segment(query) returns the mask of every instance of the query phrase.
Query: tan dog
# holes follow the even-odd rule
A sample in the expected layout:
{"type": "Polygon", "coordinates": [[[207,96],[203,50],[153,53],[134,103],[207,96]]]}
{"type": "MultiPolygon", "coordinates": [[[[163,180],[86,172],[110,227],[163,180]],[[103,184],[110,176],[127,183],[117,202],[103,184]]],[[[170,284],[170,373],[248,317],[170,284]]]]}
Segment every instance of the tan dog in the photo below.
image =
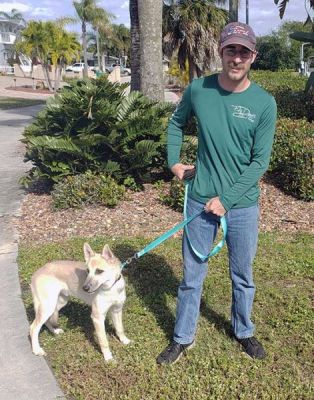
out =
{"type": "Polygon", "coordinates": [[[35,272],[32,277],[31,286],[36,317],[30,327],[30,334],[33,353],[37,355],[45,355],[44,351],[40,346],[38,336],[41,328],[44,323],[52,333],[59,334],[63,332],[58,326],[58,316],[60,309],[67,304],[69,296],[75,296],[93,307],[91,316],[102,353],[107,362],[113,358],[107,341],[104,322],[107,312],[110,312],[117,336],[123,344],[129,344],[130,340],[125,336],[122,321],[122,308],[126,298],[125,287],[125,282],[121,274],[120,263],[119,259],[115,257],[108,245],[104,246],[102,254],[96,254],[86,242],[84,248],[85,263],[73,261],[57,261],[48,263],[35,272]]]}

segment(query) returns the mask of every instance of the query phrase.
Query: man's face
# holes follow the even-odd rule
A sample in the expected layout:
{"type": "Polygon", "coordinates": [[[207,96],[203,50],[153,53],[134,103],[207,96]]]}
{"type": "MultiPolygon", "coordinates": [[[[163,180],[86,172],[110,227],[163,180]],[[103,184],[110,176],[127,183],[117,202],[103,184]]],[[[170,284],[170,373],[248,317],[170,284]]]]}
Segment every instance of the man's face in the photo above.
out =
{"type": "Polygon", "coordinates": [[[223,71],[230,80],[235,81],[241,81],[248,73],[250,69],[251,65],[254,61],[257,53],[250,50],[244,46],[235,44],[236,45],[229,45],[225,47],[219,51],[222,62],[223,71]]]}

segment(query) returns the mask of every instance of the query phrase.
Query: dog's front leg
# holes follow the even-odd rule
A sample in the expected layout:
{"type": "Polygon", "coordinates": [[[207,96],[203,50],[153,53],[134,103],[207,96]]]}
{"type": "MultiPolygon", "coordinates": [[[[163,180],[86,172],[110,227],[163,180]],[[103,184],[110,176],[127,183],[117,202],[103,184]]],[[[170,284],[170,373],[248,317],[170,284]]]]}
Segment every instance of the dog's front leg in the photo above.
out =
{"type": "Polygon", "coordinates": [[[98,311],[93,310],[91,316],[95,329],[98,341],[105,360],[105,361],[109,361],[113,359],[113,357],[111,352],[109,348],[109,344],[106,336],[105,325],[104,323],[105,319],[105,314],[103,314],[98,311]]]}
{"type": "Polygon", "coordinates": [[[127,338],[124,332],[123,324],[122,319],[122,305],[117,307],[113,307],[111,310],[111,315],[112,321],[114,325],[116,333],[119,339],[122,343],[126,345],[130,343],[132,341],[131,340],[127,338]]]}

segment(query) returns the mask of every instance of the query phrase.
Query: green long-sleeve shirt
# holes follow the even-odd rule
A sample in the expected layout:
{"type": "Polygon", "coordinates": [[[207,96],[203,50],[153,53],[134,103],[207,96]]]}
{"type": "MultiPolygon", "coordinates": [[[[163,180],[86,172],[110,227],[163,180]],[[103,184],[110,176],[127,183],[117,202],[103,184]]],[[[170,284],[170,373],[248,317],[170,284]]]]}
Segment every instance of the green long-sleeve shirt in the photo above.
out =
{"type": "Polygon", "coordinates": [[[251,82],[250,86],[244,91],[239,93],[228,92],[220,87],[218,81],[218,74],[192,81],[184,93],[182,99],[170,120],[168,128],[168,163],[170,168],[180,161],[180,154],[183,138],[183,129],[190,117],[194,115],[198,122],[198,128],[197,173],[190,186],[190,197],[200,202],[205,203],[211,198],[218,196],[225,209],[248,207],[257,203],[259,195],[258,181],[267,169],[269,162],[275,129],[276,117],[276,104],[274,98],[263,89],[256,84],[251,82]]]}

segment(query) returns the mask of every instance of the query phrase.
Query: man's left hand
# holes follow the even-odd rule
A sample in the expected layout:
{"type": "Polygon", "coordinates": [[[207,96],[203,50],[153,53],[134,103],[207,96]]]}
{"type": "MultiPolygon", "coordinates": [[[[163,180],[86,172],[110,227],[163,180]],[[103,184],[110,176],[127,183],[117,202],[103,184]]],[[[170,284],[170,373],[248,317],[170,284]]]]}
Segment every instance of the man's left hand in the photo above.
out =
{"type": "Polygon", "coordinates": [[[211,199],[206,203],[204,208],[205,212],[209,213],[210,212],[216,215],[221,217],[222,216],[226,213],[226,211],[219,199],[219,197],[215,197],[211,199]]]}

